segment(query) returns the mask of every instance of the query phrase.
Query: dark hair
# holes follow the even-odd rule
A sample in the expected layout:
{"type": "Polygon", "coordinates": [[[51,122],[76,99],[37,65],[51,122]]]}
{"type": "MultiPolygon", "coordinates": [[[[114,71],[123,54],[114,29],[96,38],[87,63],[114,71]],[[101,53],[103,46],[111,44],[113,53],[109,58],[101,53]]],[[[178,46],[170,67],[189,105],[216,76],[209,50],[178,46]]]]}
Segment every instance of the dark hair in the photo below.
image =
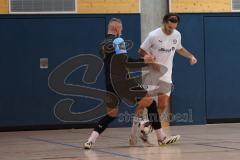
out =
{"type": "Polygon", "coordinates": [[[180,23],[180,18],[177,14],[173,13],[169,13],[165,15],[163,19],[163,23],[168,23],[169,22],[176,23],[180,23]]]}

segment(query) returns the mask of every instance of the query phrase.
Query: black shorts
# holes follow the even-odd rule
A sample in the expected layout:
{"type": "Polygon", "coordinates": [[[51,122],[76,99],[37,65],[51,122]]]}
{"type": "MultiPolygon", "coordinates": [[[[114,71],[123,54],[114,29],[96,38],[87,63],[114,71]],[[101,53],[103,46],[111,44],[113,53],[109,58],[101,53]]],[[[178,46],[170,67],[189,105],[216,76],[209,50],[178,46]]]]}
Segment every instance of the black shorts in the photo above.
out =
{"type": "MultiPolygon", "coordinates": [[[[136,91],[138,91],[138,95],[137,93],[138,96],[134,97],[136,96],[128,96],[132,98],[126,99],[127,102],[128,100],[128,104],[134,104],[137,102],[135,101],[140,101],[141,99],[147,95],[147,90],[146,90],[141,86],[143,85],[141,85],[136,82],[137,87],[131,88],[131,90],[136,91]]],[[[113,93],[118,98],[119,104],[122,100],[122,99],[117,93],[114,89],[115,88],[111,85],[113,84],[107,83],[106,84],[106,90],[109,92],[113,93]]],[[[123,86],[120,88],[123,88],[125,90],[127,89],[123,86]]],[[[130,93],[133,94],[135,93],[130,93]]]]}
{"type": "Polygon", "coordinates": [[[107,104],[107,108],[112,109],[116,108],[121,103],[121,99],[116,92],[111,84],[107,83],[106,84],[106,91],[111,92],[114,96],[114,100],[112,99],[113,97],[111,95],[107,94],[106,93],[107,104]]]}

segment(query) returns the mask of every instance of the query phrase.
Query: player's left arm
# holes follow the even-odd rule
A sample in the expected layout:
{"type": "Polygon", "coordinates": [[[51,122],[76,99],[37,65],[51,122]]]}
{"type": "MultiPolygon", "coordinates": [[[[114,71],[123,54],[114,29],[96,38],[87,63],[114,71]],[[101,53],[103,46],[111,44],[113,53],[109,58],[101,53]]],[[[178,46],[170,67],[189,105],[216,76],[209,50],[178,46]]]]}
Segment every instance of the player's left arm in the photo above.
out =
{"type": "Polygon", "coordinates": [[[178,53],[178,54],[188,59],[189,59],[189,63],[192,65],[196,64],[197,62],[197,60],[193,54],[188,51],[188,50],[183,47],[175,51],[178,53]]]}

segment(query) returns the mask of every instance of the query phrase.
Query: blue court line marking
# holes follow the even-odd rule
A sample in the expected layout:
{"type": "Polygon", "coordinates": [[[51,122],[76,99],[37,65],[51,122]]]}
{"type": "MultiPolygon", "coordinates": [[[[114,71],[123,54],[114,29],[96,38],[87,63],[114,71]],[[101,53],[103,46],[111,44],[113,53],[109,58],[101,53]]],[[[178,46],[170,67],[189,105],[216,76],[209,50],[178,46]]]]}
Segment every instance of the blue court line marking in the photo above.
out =
{"type": "MultiPolygon", "coordinates": [[[[79,148],[83,149],[83,147],[76,145],[70,144],[59,142],[54,141],[45,139],[37,138],[27,137],[29,138],[25,138],[27,139],[35,141],[46,142],[46,143],[55,144],[66,146],[68,147],[79,148]]],[[[126,155],[119,153],[107,151],[102,150],[98,149],[91,149],[94,151],[98,152],[112,155],[120,157],[122,157],[133,160],[143,160],[145,159],[129,156],[130,155],[126,155]]]]}
{"type": "MultiPolygon", "coordinates": [[[[216,141],[218,142],[209,142],[210,144],[215,143],[240,143],[239,139],[216,139],[204,138],[200,138],[187,136],[183,136],[181,137],[188,138],[189,138],[193,140],[205,140],[216,141]]],[[[204,143],[207,144],[209,143],[204,143]]]]}
{"type": "Polygon", "coordinates": [[[203,146],[212,147],[225,149],[238,150],[240,150],[239,148],[227,147],[215,145],[207,144],[199,144],[195,143],[195,145],[199,145],[203,146]]]}

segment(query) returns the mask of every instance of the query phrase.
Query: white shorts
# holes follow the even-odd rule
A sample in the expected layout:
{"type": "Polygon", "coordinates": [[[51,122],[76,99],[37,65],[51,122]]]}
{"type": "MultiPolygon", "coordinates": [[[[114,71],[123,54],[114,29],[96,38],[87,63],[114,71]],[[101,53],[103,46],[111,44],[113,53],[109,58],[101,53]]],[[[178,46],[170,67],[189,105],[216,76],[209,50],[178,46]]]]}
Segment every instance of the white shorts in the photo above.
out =
{"type": "Polygon", "coordinates": [[[146,73],[143,72],[143,76],[142,81],[144,89],[146,89],[148,92],[148,94],[154,97],[160,95],[165,95],[170,96],[172,91],[172,82],[168,82],[161,80],[159,80],[159,73],[155,71],[150,70],[150,72],[146,73]]]}

